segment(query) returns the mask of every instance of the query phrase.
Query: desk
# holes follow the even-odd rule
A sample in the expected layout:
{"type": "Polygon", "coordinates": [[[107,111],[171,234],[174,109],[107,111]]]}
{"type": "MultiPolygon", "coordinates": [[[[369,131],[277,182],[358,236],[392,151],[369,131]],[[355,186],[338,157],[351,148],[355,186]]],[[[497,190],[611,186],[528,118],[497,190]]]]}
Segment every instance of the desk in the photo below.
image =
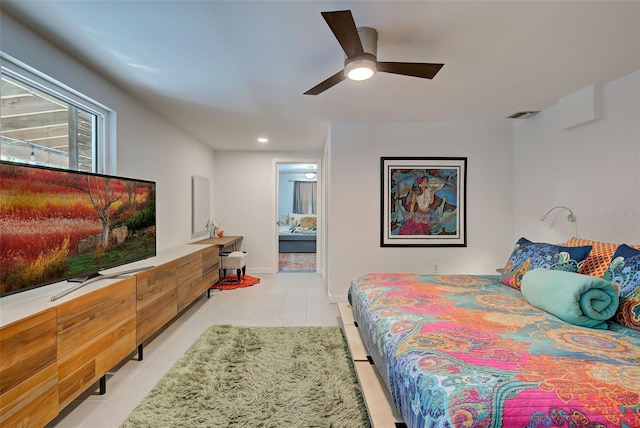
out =
{"type": "Polygon", "coordinates": [[[207,289],[207,297],[210,297],[210,290],[219,280],[220,258],[220,254],[227,249],[235,250],[239,250],[244,236],[224,236],[222,237],[207,238],[193,243],[194,244],[207,245],[211,245],[210,249],[211,251],[203,251],[203,258],[202,262],[203,266],[203,280],[209,283],[205,286],[207,289]]]}
{"type": "Polygon", "coordinates": [[[244,236],[224,236],[222,237],[207,238],[193,243],[196,244],[200,244],[215,245],[219,247],[220,251],[224,250],[223,249],[231,247],[234,248],[241,245],[244,236]]]}

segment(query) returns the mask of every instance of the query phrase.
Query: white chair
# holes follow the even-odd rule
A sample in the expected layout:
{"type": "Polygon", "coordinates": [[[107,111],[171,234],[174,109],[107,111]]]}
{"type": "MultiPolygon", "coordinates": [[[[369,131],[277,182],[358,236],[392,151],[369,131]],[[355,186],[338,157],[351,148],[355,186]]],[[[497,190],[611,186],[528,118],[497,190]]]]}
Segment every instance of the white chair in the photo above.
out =
{"type": "Polygon", "coordinates": [[[245,276],[246,270],[247,257],[247,253],[242,251],[234,251],[227,254],[221,254],[221,269],[222,273],[221,278],[221,282],[225,281],[226,273],[227,270],[236,270],[237,276],[237,282],[241,282],[241,279],[245,276]]]}

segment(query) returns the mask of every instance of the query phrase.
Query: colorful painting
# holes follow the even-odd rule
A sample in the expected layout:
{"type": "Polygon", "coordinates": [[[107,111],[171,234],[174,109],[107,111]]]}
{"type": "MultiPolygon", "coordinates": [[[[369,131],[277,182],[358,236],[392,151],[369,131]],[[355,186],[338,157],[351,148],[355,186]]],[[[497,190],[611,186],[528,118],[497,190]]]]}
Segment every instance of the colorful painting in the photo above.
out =
{"type": "Polygon", "coordinates": [[[381,246],[466,246],[466,158],[448,157],[444,158],[428,157],[415,158],[403,157],[383,157],[381,161],[381,185],[382,199],[381,226],[381,246]]]}

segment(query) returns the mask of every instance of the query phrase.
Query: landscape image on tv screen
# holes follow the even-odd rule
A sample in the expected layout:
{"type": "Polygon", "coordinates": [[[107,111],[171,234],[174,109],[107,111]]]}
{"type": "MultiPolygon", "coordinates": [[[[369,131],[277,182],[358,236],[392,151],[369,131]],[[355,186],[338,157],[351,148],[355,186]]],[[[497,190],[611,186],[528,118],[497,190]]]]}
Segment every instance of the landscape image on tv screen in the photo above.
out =
{"type": "Polygon", "coordinates": [[[87,277],[103,269],[117,266],[156,255],[155,210],[155,183],[150,181],[23,165],[1,161],[0,166],[0,297],[67,279],[87,277]]]}

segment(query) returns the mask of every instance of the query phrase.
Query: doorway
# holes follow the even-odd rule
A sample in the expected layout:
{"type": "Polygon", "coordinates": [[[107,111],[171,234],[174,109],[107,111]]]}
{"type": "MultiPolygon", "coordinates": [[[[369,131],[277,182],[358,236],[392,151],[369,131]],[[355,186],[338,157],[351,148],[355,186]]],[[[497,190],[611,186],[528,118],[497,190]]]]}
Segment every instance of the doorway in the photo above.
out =
{"type": "Polygon", "coordinates": [[[318,236],[318,184],[318,162],[283,162],[277,164],[278,172],[277,212],[278,238],[277,246],[278,258],[278,272],[317,272],[318,236]]]}

